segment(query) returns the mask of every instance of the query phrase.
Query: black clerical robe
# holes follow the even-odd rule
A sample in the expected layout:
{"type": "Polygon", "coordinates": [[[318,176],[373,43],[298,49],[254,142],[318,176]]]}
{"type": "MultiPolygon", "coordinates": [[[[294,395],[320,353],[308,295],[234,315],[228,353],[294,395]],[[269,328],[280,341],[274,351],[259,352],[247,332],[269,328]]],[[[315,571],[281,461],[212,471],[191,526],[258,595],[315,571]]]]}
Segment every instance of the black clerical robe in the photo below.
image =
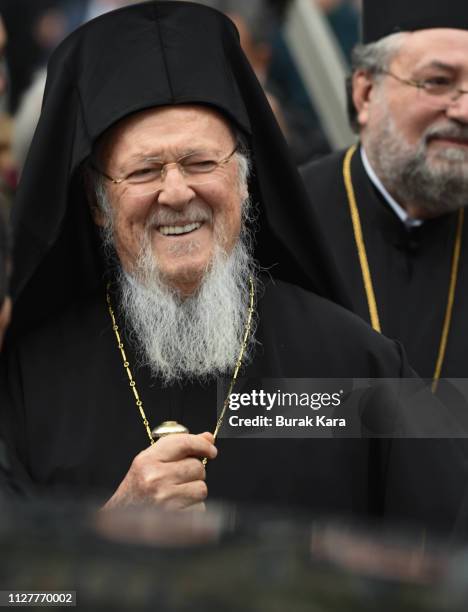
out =
{"type": "MultiPolygon", "coordinates": [[[[31,479],[44,491],[62,490],[72,494],[99,492],[103,499],[110,496],[124,477],[134,457],[148,445],[148,438],[131,392],[107,309],[103,290],[24,338],[7,356],[4,373],[11,396],[4,410],[18,453],[31,479]]],[[[423,440],[384,441],[349,439],[227,439],[218,439],[219,456],[206,467],[209,499],[266,504],[304,506],[316,514],[375,516],[451,527],[462,502],[467,469],[457,449],[451,441],[423,440]]],[[[268,280],[259,294],[257,308],[259,317],[254,358],[243,373],[244,377],[298,377],[315,378],[342,377],[409,377],[413,374],[399,345],[373,332],[364,322],[342,308],[294,286],[268,280]]],[[[216,419],[216,385],[191,383],[164,388],[143,368],[137,368],[135,351],[127,340],[127,353],[151,427],[169,419],[185,424],[192,433],[214,430],[216,419]]]]}
{"type": "MultiPolygon", "coordinates": [[[[433,378],[447,304],[458,213],[449,214],[425,222],[419,227],[407,229],[369,179],[358,150],[354,155],[351,167],[352,178],[382,330],[386,336],[398,339],[403,343],[412,367],[424,378],[433,378]]],[[[327,240],[328,258],[334,263],[339,275],[338,283],[345,289],[348,308],[370,323],[370,318],[343,176],[343,151],[306,165],[301,171],[309,194],[310,202],[327,240]]],[[[454,378],[468,376],[468,223],[464,223],[459,271],[448,343],[441,376],[454,378]]]]}

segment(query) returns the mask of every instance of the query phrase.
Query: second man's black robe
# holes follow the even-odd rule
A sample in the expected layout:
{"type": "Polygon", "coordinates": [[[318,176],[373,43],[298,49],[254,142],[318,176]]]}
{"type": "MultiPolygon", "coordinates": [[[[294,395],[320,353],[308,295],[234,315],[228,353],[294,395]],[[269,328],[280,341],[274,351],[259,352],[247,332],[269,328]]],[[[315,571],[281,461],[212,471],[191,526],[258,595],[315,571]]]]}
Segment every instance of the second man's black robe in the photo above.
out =
{"type": "MultiPolygon", "coordinates": [[[[458,212],[425,221],[420,228],[408,229],[373,185],[364,168],[359,150],[353,156],[351,168],[353,185],[361,220],[364,240],[383,334],[402,341],[410,362],[419,375],[425,378],[433,378],[447,304],[458,212]]],[[[329,257],[334,263],[339,275],[338,283],[344,288],[349,308],[369,323],[370,318],[343,176],[344,151],[306,165],[301,172],[310,197],[310,204],[314,209],[326,239],[329,257]]],[[[441,377],[468,377],[468,224],[465,220],[463,234],[458,279],[450,331],[441,377]]]]}

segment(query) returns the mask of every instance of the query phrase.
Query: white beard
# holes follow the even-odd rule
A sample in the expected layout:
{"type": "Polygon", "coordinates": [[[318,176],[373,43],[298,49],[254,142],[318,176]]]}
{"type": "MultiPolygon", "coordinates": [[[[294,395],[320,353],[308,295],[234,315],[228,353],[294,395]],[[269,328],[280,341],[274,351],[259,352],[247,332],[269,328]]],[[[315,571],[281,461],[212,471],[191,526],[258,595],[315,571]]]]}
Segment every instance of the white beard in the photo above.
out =
{"type": "MultiPolygon", "coordinates": [[[[204,380],[210,377],[226,374],[234,369],[242,345],[250,300],[249,277],[254,275],[254,264],[243,241],[239,240],[236,246],[228,257],[217,245],[212,262],[199,288],[194,295],[184,299],[162,281],[149,242],[144,246],[137,262],[136,272],[131,275],[121,269],[118,278],[121,296],[121,310],[130,331],[130,339],[139,349],[139,364],[150,367],[152,376],[159,378],[165,384],[195,378],[204,380]]],[[[253,325],[243,362],[248,361],[254,330],[253,325]]]]}
{"type": "MultiPolygon", "coordinates": [[[[242,204],[242,229],[237,244],[228,256],[223,248],[223,228],[217,225],[214,233],[215,245],[213,258],[197,290],[192,296],[184,298],[174,289],[170,287],[160,273],[151,245],[151,227],[157,222],[171,224],[176,213],[172,211],[170,217],[164,221],[161,210],[148,220],[142,240],[142,247],[132,272],[123,271],[115,250],[114,214],[108,200],[104,182],[93,173],[94,184],[97,203],[106,220],[102,233],[103,247],[111,269],[115,270],[121,298],[120,309],[128,330],[130,340],[137,349],[138,365],[148,366],[152,375],[166,384],[184,380],[202,379],[231,374],[237,362],[243,342],[250,301],[250,277],[258,291],[259,281],[256,277],[256,264],[251,254],[253,242],[247,225],[255,223],[255,210],[248,197],[242,204]]],[[[249,162],[247,156],[237,153],[239,168],[239,192],[247,192],[249,162]]],[[[243,364],[248,363],[254,342],[256,321],[253,315],[250,333],[243,356],[243,364]]],[[[191,205],[184,213],[184,220],[196,212],[197,218],[202,218],[206,211],[195,211],[195,204],[191,205]]]]}

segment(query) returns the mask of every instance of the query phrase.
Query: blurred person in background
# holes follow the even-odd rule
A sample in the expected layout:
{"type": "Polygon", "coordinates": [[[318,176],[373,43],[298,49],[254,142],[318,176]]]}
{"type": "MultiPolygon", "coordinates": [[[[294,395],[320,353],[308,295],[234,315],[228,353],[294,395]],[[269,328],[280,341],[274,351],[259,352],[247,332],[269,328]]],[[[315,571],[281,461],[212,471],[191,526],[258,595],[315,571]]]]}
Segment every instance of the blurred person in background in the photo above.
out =
{"type": "Polygon", "coordinates": [[[6,59],[6,52],[8,45],[8,36],[4,22],[0,13],[0,189],[6,193],[12,194],[16,187],[17,181],[17,166],[12,148],[13,132],[13,122],[8,110],[9,82],[9,77],[6,59]]]}
{"type": "Polygon", "coordinates": [[[8,113],[0,113],[0,180],[3,184],[3,187],[13,193],[16,188],[17,182],[17,164],[13,149],[13,141],[14,123],[11,117],[8,113]]]}
{"type": "Polygon", "coordinates": [[[275,13],[266,0],[202,0],[198,2],[221,11],[233,21],[239,33],[242,48],[266,94],[276,118],[286,137],[288,138],[288,130],[285,118],[279,101],[273,93],[269,92],[266,83],[271,62],[272,48],[272,40],[278,28],[278,24],[275,13]]]}
{"type": "MultiPolygon", "coordinates": [[[[317,114],[281,30],[277,30],[271,48],[271,59],[266,86],[268,90],[274,93],[282,105],[289,131],[289,142],[296,162],[300,164],[319,157],[331,152],[331,147],[322,128],[317,114]]],[[[359,32],[359,13],[355,4],[350,0],[308,0],[319,6],[329,24],[346,59],[350,60],[351,49],[358,40],[359,32]]],[[[292,2],[282,2],[279,11],[281,24],[287,18],[292,2]]]]}
{"type": "Polygon", "coordinates": [[[281,20],[287,7],[281,9],[274,8],[268,0],[200,0],[200,3],[220,10],[230,17],[238,29],[243,50],[263,87],[278,122],[289,144],[294,160],[299,164],[314,156],[329,152],[329,146],[319,127],[309,100],[296,69],[287,49],[282,47],[284,52],[277,53],[278,37],[281,41],[281,20]],[[284,83],[291,85],[299,92],[297,96],[290,96],[288,90],[283,87],[284,83]],[[278,73],[287,73],[286,79],[277,79],[273,76],[278,73]]]}
{"type": "Polygon", "coordinates": [[[8,71],[6,57],[6,49],[8,42],[8,37],[4,21],[0,12],[0,112],[5,112],[7,109],[7,100],[6,95],[8,87],[8,71]]]}
{"type": "Polygon", "coordinates": [[[34,74],[47,60],[52,50],[63,37],[66,30],[66,24],[60,9],[60,0],[0,0],[0,13],[3,17],[8,35],[8,44],[6,55],[10,80],[9,103],[9,112],[14,114],[18,106],[21,96],[30,84],[34,74]]]}
{"type": "MultiPolygon", "coordinates": [[[[135,0],[62,0],[59,4],[43,13],[40,20],[40,27],[35,28],[43,33],[41,40],[45,41],[48,32],[52,35],[48,38],[47,48],[53,49],[65,35],[71,32],[84,23],[105,13],[136,2],[135,0]]],[[[43,65],[33,75],[29,85],[21,94],[14,117],[13,136],[13,156],[16,163],[17,172],[21,173],[40,113],[46,79],[46,69],[43,65]]]]}
{"type": "MultiPolygon", "coordinates": [[[[5,333],[10,322],[12,307],[11,299],[9,295],[9,282],[12,269],[11,252],[11,239],[9,225],[9,220],[11,204],[7,195],[0,191],[0,362],[5,333]]],[[[12,449],[8,435],[4,436],[4,429],[0,426],[0,509],[5,500],[23,500],[29,497],[30,489],[28,483],[29,479],[25,474],[12,449]]],[[[1,383],[0,386],[0,407],[3,411],[5,407],[4,399],[1,393],[1,383]]]]}
{"type": "Polygon", "coordinates": [[[9,42],[7,52],[7,59],[11,80],[11,87],[9,103],[9,110],[12,114],[16,113],[20,101],[24,93],[31,84],[35,74],[44,66],[53,50],[68,33],[86,21],[106,12],[135,2],[135,0],[0,0],[0,13],[3,17],[9,37],[9,42]]]}
{"type": "Polygon", "coordinates": [[[31,84],[24,93],[21,99],[18,109],[14,116],[12,144],[13,155],[19,177],[21,174],[40,114],[43,98],[46,80],[46,69],[42,68],[34,76],[31,84]]]}
{"type": "Polygon", "coordinates": [[[354,47],[359,42],[359,11],[354,1],[350,0],[309,0],[318,4],[324,13],[334,33],[347,60],[351,63],[351,54],[354,47]]]}
{"type": "Polygon", "coordinates": [[[11,300],[8,296],[8,280],[11,272],[10,249],[10,242],[7,222],[8,223],[10,204],[7,198],[4,194],[0,193],[0,352],[2,345],[5,332],[10,320],[11,310],[11,300]]]}
{"type": "Polygon", "coordinates": [[[71,32],[84,23],[105,13],[116,9],[143,1],[141,0],[61,0],[61,8],[66,19],[67,29],[67,33],[71,32]]]}
{"type": "Polygon", "coordinates": [[[434,389],[440,376],[467,377],[468,325],[468,227],[464,220],[468,196],[468,69],[468,4],[463,0],[420,0],[409,3],[405,0],[364,1],[363,44],[355,48],[350,105],[352,122],[360,138],[359,146],[332,155],[303,169],[303,177],[309,192],[311,205],[316,212],[329,243],[329,258],[339,271],[339,283],[346,291],[346,305],[384,334],[402,340],[413,366],[421,376],[434,380],[434,389]]]}

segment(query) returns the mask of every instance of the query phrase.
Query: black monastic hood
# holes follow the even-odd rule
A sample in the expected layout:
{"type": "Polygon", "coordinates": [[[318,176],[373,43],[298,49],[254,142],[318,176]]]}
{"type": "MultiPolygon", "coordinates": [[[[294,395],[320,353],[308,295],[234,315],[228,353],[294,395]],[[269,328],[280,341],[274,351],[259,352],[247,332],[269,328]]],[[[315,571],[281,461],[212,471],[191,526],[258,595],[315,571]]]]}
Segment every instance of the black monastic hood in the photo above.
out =
{"type": "Polygon", "coordinates": [[[364,44],[372,43],[390,34],[405,31],[415,31],[424,29],[441,28],[468,29],[468,7],[467,0],[364,0],[362,18],[362,40],[364,44]]]}
{"type": "Polygon", "coordinates": [[[240,47],[238,34],[230,19],[213,9],[193,3],[160,1],[129,6],[97,18],[72,33],[57,49],[50,60],[42,112],[24,169],[13,216],[15,243],[15,271],[13,281],[13,295],[16,302],[15,330],[23,330],[97,288],[103,283],[103,273],[96,232],[91,220],[78,170],[91,151],[94,141],[111,125],[133,112],[161,105],[200,103],[215,107],[238,126],[246,135],[251,147],[254,168],[250,189],[260,209],[257,239],[257,258],[272,274],[305,286],[343,303],[344,299],[331,279],[338,278],[321,255],[322,235],[310,229],[317,227],[302,184],[262,89],[240,47]],[[311,253],[316,255],[316,270],[304,270],[301,263],[311,261],[311,253]],[[293,251],[283,245],[295,245],[293,251]]]}

